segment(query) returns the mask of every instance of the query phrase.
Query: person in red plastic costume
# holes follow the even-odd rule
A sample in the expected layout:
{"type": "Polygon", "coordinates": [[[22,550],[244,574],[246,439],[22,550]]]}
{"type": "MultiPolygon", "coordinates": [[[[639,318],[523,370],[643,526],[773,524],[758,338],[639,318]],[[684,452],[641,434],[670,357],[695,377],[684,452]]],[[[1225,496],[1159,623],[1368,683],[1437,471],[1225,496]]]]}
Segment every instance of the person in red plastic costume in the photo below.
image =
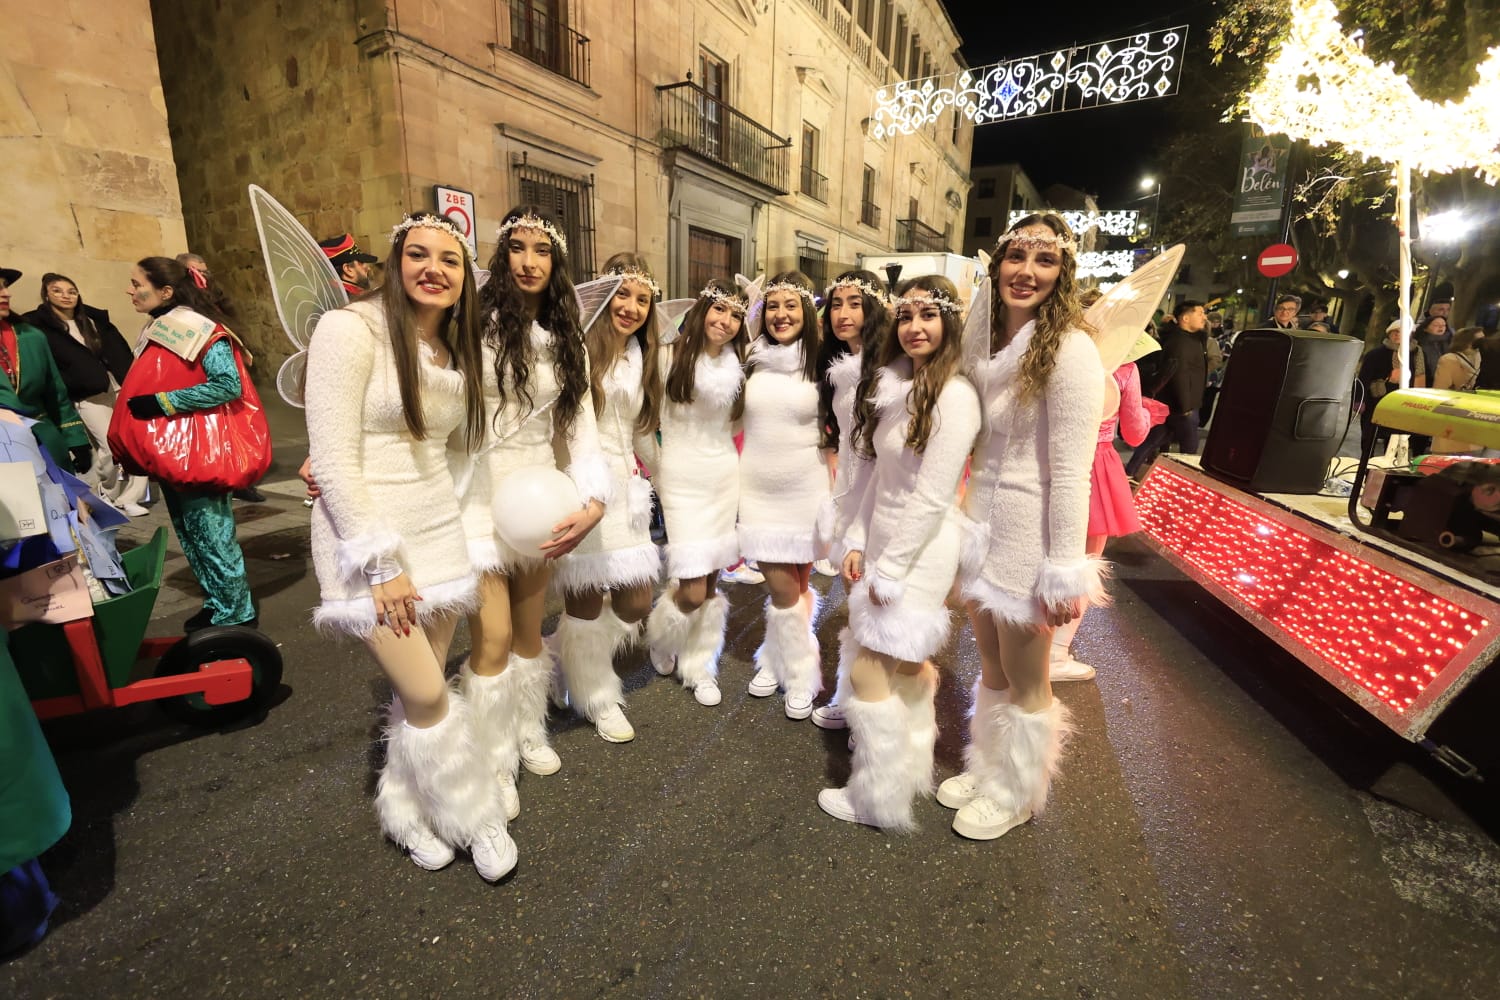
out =
{"type": "MultiPolygon", "coordinates": [[[[128,289],[135,310],[150,318],[191,325],[205,320],[213,322],[213,334],[193,357],[181,358],[160,343],[147,339],[133,371],[183,367],[201,373],[200,382],[168,391],[122,395],[116,407],[116,425],[124,418],[119,409],[123,402],[131,418],[147,420],[212,409],[241,398],[247,391],[237,340],[224,324],[224,318],[203,292],[208,281],[177,261],[163,257],[147,257],[133,268],[128,289]],[[171,357],[151,358],[163,352],[171,357]],[[152,359],[157,365],[141,364],[152,359]]],[[[246,576],[242,551],[236,537],[230,492],[184,488],[179,484],[161,482],[162,491],[183,551],[205,594],[205,607],[184,624],[187,631],[214,625],[258,625],[246,576]]],[[[136,465],[149,464],[132,455],[136,465]]],[[[139,387],[128,383],[126,391],[139,387]]]]}

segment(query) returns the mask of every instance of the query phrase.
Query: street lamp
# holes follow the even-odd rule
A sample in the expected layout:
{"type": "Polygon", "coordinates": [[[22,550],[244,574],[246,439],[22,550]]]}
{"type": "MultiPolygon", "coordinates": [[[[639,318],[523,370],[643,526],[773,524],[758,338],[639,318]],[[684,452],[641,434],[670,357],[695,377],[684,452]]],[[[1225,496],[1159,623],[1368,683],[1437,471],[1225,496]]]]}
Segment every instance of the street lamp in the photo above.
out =
{"type": "Polygon", "coordinates": [[[1148,193],[1135,200],[1138,201],[1149,199],[1153,200],[1153,215],[1150,230],[1151,239],[1159,251],[1161,245],[1158,236],[1161,185],[1153,175],[1147,175],[1140,179],[1139,189],[1148,193]]]}
{"type": "Polygon", "coordinates": [[[1427,241],[1446,244],[1461,241],[1474,227],[1474,220],[1461,211],[1451,210],[1427,216],[1421,223],[1422,236],[1427,241]]]}
{"type": "Polygon", "coordinates": [[[1346,269],[1342,269],[1337,272],[1337,277],[1341,280],[1347,280],[1350,274],[1350,271],[1346,269]]]}

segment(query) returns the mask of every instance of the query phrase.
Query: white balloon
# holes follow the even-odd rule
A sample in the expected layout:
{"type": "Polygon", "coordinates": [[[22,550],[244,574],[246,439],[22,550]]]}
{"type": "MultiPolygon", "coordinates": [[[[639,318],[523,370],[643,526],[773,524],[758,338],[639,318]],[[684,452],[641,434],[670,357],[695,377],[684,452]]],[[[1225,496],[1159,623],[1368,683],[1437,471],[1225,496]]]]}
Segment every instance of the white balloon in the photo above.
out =
{"type": "Polygon", "coordinates": [[[579,510],[582,504],[577,490],[569,476],[554,468],[535,466],[518,469],[508,474],[496,485],[492,500],[492,513],[497,534],[509,545],[521,553],[540,556],[539,546],[554,537],[553,527],[566,516],[579,510]]]}

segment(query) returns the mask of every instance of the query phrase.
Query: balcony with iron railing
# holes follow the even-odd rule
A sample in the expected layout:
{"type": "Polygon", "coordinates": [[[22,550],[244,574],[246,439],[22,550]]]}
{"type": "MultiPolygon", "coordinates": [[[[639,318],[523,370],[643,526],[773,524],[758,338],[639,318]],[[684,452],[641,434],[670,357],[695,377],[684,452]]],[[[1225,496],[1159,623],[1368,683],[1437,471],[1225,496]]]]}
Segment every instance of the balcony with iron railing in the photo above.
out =
{"type": "Polygon", "coordinates": [[[664,149],[683,149],[741,176],[770,188],[779,194],[788,194],[790,139],[779,136],[689,80],[656,88],[659,117],[658,141],[664,149]]]}
{"type": "Polygon", "coordinates": [[[896,221],[896,251],[901,252],[915,252],[946,253],[948,248],[945,234],[915,219],[904,219],[896,221]]]}
{"type": "Polygon", "coordinates": [[[879,229],[881,225],[881,208],[872,201],[861,201],[860,223],[875,229],[879,229]]]}
{"type": "Polygon", "coordinates": [[[828,178],[815,170],[808,164],[804,164],[801,169],[801,177],[800,192],[821,202],[827,203],[828,178]]]}
{"type": "Polygon", "coordinates": [[[552,72],[585,86],[590,86],[591,69],[589,47],[589,39],[539,10],[528,0],[511,0],[509,49],[524,58],[552,72]]]}

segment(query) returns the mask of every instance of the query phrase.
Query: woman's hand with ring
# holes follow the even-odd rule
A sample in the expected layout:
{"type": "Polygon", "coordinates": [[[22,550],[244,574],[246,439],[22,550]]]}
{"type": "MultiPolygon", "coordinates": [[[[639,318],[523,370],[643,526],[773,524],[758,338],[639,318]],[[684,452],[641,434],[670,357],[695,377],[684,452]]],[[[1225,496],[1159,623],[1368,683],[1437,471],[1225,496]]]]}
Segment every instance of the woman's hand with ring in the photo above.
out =
{"type": "Polygon", "coordinates": [[[416,603],[424,600],[415,590],[408,576],[403,573],[389,581],[370,586],[377,617],[377,624],[387,626],[395,635],[410,636],[412,627],[416,624],[416,603]]]}

